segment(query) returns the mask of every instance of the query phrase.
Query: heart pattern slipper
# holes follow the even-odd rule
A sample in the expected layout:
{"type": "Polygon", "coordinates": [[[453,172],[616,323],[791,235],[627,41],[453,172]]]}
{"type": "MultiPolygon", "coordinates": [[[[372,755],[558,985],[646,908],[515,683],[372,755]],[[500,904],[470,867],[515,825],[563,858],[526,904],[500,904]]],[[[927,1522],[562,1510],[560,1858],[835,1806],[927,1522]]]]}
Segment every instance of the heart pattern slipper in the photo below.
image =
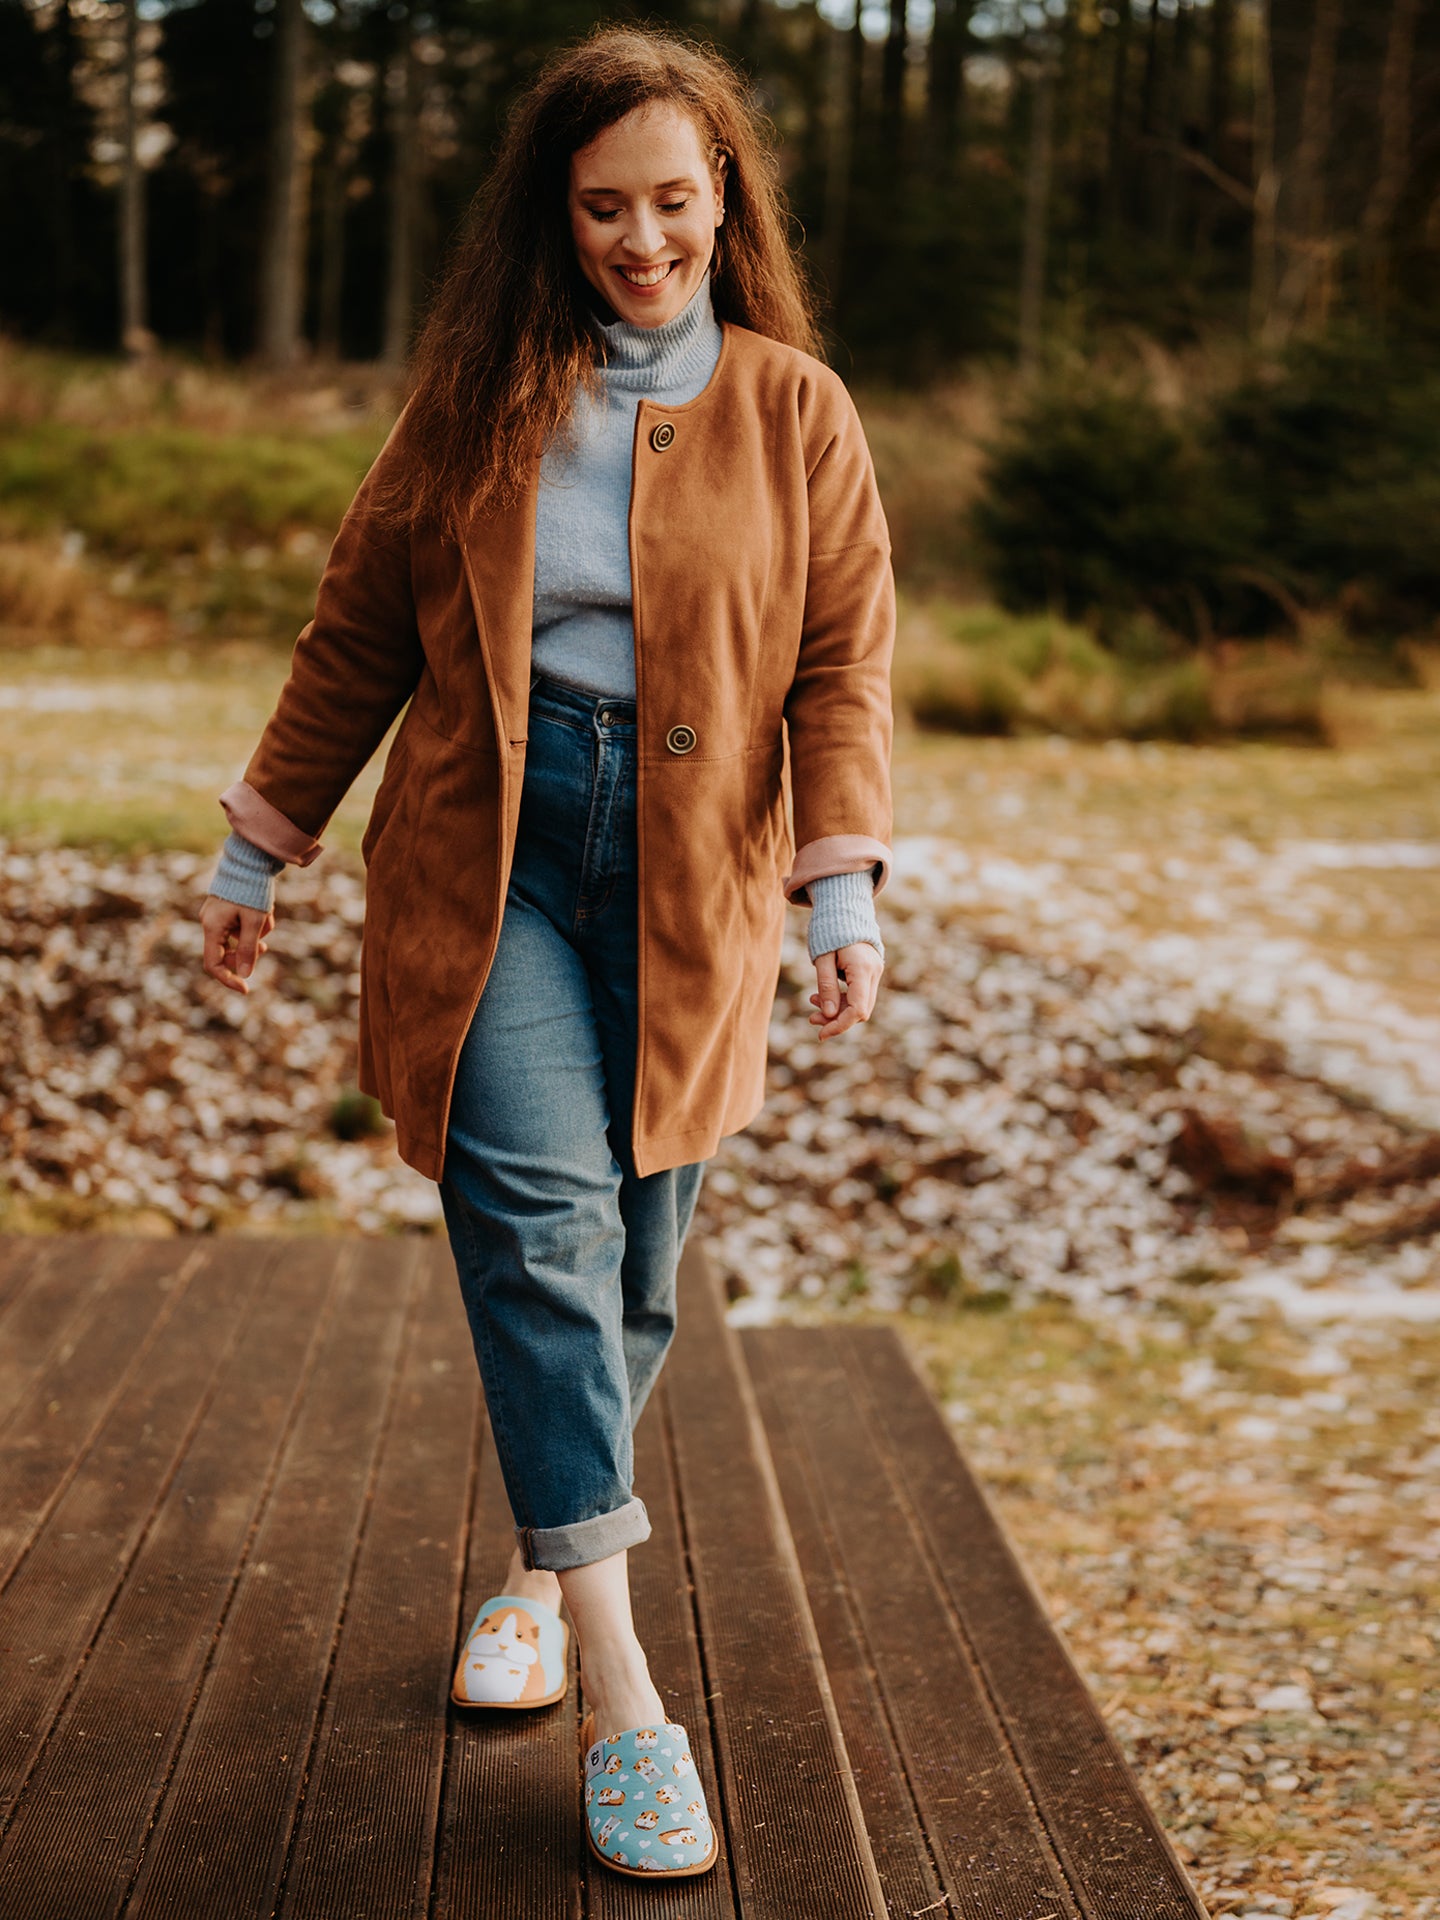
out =
{"type": "Polygon", "coordinates": [[[567,1689],[568,1629],[556,1613],[537,1601],[502,1595],[488,1600],[477,1613],[459,1658],[452,1683],[451,1696],[457,1705],[529,1709],[553,1704],[563,1698],[567,1689]]]}
{"type": "MultiPolygon", "coordinates": [[[[683,1726],[667,1722],[660,1727],[633,1729],[587,1744],[584,1755],[586,1839],[591,1851],[612,1870],[635,1875],[665,1874],[673,1878],[705,1872],[715,1864],[719,1848],[683,1726]]],[[[588,1719],[582,1737],[593,1732],[593,1721],[588,1719]]]]}

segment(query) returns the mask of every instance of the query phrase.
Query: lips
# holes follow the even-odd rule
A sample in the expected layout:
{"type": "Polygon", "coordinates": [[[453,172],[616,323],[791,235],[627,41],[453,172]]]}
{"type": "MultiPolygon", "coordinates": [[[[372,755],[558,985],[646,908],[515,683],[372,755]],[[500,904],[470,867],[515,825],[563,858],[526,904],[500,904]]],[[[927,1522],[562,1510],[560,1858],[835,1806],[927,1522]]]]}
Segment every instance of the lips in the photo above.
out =
{"type": "Polygon", "coordinates": [[[639,290],[647,290],[661,284],[679,264],[675,259],[648,267],[638,268],[618,267],[616,270],[628,285],[639,290]]]}

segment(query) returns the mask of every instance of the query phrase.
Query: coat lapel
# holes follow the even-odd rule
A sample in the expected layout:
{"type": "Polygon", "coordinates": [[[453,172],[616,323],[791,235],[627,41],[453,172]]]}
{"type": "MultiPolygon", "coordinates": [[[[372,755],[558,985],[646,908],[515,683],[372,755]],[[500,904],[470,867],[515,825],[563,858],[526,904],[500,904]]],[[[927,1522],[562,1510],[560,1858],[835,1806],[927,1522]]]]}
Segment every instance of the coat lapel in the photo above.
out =
{"type": "Polygon", "coordinates": [[[538,464],[524,493],[511,507],[473,519],[462,543],[467,578],[501,743],[527,738],[533,615],[535,537],[538,464]]]}

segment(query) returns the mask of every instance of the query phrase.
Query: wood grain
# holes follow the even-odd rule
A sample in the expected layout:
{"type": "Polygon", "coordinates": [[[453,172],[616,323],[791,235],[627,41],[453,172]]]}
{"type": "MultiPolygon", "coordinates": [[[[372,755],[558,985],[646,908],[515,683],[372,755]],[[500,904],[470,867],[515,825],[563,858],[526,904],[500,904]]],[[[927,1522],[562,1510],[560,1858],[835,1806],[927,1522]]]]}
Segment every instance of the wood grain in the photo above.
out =
{"type": "Polygon", "coordinates": [[[743,1911],[757,1920],[858,1920],[885,1913],[883,1894],[858,1810],[817,1639],[752,1403],[707,1263],[692,1251],[682,1269],[680,1331],[666,1374],[666,1393],[719,1754],[720,1789],[736,1886],[743,1911]]]}
{"type": "Polygon", "coordinates": [[[422,1265],[422,1292],[406,1350],[340,1635],[309,1775],[292,1866],[278,1911],[293,1920],[422,1920],[429,1906],[457,1610],[465,1556],[473,1430],[480,1391],[450,1260],[438,1249],[427,1248],[422,1265]]]}
{"type": "Polygon", "coordinates": [[[367,1504],[375,1456],[383,1431],[417,1265],[416,1250],[376,1241],[347,1247],[345,1273],[305,1399],[215,1651],[126,1912],[137,1920],[167,1920],[204,1915],[206,1920],[256,1920],[271,1913],[278,1890],[367,1504]]]}
{"type": "MultiPolygon", "coordinates": [[[[15,1920],[111,1920],[121,1909],[180,1745],[212,1649],[222,1627],[255,1522],[267,1499],[280,1453],[305,1388],[342,1249],[340,1242],[316,1240],[263,1251],[247,1245],[243,1257],[260,1273],[268,1262],[269,1275],[202,1420],[89,1652],[64,1712],[30,1780],[0,1856],[0,1910],[15,1920]]],[[[227,1265],[217,1261],[200,1278],[206,1288],[228,1281],[227,1265]]],[[[66,1625],[65,1595],[56,1594],[56,1638],[66,1625]]]]}
{"type": "Polygon", "coordinates": [[[925,1491],[913,1509],[1083,1913],[1098,1920],[1204,1920],[1204,1910],[977,1484],[951,1439],[943,1417],[893,1335],[851,1328],[833,1335],[857,1397],[869,1410],[872,1432],[896,1479],[925,1491]]]}

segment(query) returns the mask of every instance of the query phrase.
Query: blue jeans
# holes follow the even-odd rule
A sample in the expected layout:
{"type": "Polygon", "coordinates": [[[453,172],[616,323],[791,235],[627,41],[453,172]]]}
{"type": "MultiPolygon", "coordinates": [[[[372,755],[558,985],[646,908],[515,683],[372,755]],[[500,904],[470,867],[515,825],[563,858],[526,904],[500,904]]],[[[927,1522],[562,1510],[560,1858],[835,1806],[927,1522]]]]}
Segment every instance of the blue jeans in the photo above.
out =
{"type": "Polygon", "coordinates": [[[676,1266],[701,1182],[704,1162],[639,1178],[629,1146],[638,1034],[635,708],[631,702],[601,698],[539,677],[532,686],[528,749],[515,853],[495,960],[462,1051],[452,1102],[441,1196],[501,1466],[526,1566],[563,1570],[598,1561],[649,1536],[649,1516],[633,1492],[632,1431],[674,1335],[676,1266]]]}

